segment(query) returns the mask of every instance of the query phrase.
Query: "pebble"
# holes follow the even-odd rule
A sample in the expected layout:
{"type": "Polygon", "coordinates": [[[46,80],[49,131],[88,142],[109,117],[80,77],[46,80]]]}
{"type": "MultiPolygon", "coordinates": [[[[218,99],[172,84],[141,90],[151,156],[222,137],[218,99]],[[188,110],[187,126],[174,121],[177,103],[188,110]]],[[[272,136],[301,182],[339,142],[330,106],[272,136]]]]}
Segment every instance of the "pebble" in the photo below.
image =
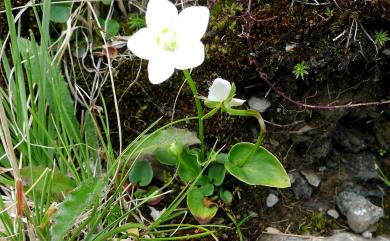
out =
{"type": "Polygon", "coordinates": [[[337,199],[337,205],[342,214],[347,217],[348,225],[353,231],[357,233],[361,233],[367,230],[370,225],[374,225],[380,218],[384,216],[384,210],[380,207],[373,204],[361,195],[351,192],[343,191],[338,194],[337,199]]]}
{"type": "Polygon", "coordinates": [[[295,180],[292,186],[292,190],[294,194],[296,199],[306,199],[306,200],[310,199],[311,195],[312,195],[313,189],[311,185],[310,186],[304,177],[303,177],[298,173],[294,173],[295,179],[295,180]]]}
{"type": "Polygon", "coordinates": [[[266,201],[266,206],[270,208],[271,207],[275,206],[278,202],[279,200],[278,196],[272,193],[270,193],[267,198],[266,201]]]}
{"type": "Polygon", "coordinates": [[[310,170],[302,170],[301,173],[306,179],[308,182],[310,184],[315,187],[319,187],[319,186],[321,182],[321,177],[317,175],[314,171],[310,170]]]}
{"type": "Polygon", "coordinates": [[[367,231],[366,231],[361,234],[362,236],[363,237],[367,239],[372,239],[373,235],[371,232],[367,231]]]}
{"type": "Polygon", "coordinates": [[[250,108],[258,111],[261,113],[265,112],[271,105],[271,103],[267,100],[263,98],[259,98],[254,96],[251,96],[248,101],[248,106],[249,104],[250,108]]]}
{"type": "Polygon", "coordinates": [[[329,209],[327,212],[327,214],[331,217],[335,219],[338,219],[340,215],[339,214],[337,210],[333,209],[329,209]]]}

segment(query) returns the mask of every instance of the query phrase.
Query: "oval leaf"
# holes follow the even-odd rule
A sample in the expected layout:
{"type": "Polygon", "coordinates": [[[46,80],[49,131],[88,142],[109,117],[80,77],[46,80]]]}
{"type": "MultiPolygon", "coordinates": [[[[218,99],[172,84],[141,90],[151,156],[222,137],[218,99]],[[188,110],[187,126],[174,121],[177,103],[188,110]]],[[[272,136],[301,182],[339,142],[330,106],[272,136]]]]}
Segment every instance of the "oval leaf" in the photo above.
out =
{"type": "MultiPolygon", "coordinates": [[[[51,169],[48,169],[46,175],[52,176],[51,185],[51,192],[55,194],[68,193],[73,190],[77,186],[75,181],[64,175],[55,169],[54,174],[51,169]]],[[[32,184],[42,176],[47,168],[39,166],[32,167],[25,167],[19,170],[24,181],[27,185],[25,186],[31,187],[32,184]]],[[[39,182],[34,184],[35,191],[40,193],[44,193],[43,186],[44,188],[44,178],[41,178],[39,182]]]]}
{"type": "Polygon", "coordinates": [[[196,220],[201,224],[205,224],[209,223],[211,219],[215,216],[218,210],[217,206],[215,205],[208,207],[205,206],[205,197],[203,193],[203,190],[198,188],[194,188],[189,191],[189,192],[187,196],[187,205],[190,211],[196,220]]]}
{"type": "Polygon", "coordinates": [[[208,176],[216,186],[220,186],[223,182],[225,177],[226,170],[223,164],[219,164],[219,163],[211,166],[208,171],[208,176]]]}
{"type": "Polygon", "coordinates": [[[281,188],[286,188],[291,186],[289,178],[283,166],[275,156],[263,147],[259,147],[258,151],[251,156],[249,156],[255,145],[251,143],[238,143],[232,147],[229,153],[229,160],[224,164],[227,171],[241,181],[253,185],[260,185],[281,188]],[[245,163],[241,166],[238,164],[245,163]]]}
{"type": "Polygon", "coordinates": [[[199,174],[201,171],[201,167],[199,163],[198,162],[198,158],[197,153],[193,152],[187,148],[185,148],[182,153],[181,158],[182,159],[179,164],[178,173],[181,179],[186,182],[190,182],[194,180],[199,174]]]}
{"type": "Polygon", "coordinates": [[[230,191],[226,190],[221,190],[220,193],[220,197],[225,204],[230,205],[232,203],[233,199],[233,195],[230,191]]]}
{"type": "Polygon", "coordinates": [[[154,153],[155,158],[161,163],[166,165],[177,166],[178,162],[179,162],[177,158],[172,154],[169,152],[167,148],[157,148],[154,153]]]}
{"type": "Polygon", "coordinates": [[[50,20],[53,22],[58,23],[66,23],[70,15],[70,11],[68,7],[66,7],[61,5],[55,4],[51,6],[50,16],[50,20]]]}
{"type": "Polygon", "coordinates": [[[130,182],[134,184],[138,184],[141,186],[145,186],[149,185],[152,180],[153,176],[153,170],[150,162],[145,160],[143,161],[139,161],[135,162],[131,170],[130,169],[129,178],[130,182]]]}
{"type": "Polygon", "coordinates": [[[100,25],[104,30],[105,28],[106,33],[111,37],[117,35],[119,31],[120,27],[120,25],[116,20],[112,19],[106,20],[100,17],[98,19],[100,25]]]}

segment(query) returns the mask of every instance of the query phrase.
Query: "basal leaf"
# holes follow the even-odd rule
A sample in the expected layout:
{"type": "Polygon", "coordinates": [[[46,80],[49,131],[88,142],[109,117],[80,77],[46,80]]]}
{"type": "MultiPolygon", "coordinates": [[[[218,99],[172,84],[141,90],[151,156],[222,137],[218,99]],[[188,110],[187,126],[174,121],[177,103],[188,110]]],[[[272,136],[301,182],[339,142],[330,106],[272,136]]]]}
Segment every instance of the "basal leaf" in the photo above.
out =
{"type": "Polygon", "coordinates": [[[184,129],[174,128],[166,128],[168,129],[159,130],[147,135],[142,138],[124,153],[124,156],[133,159],[137,157],[141,159],[146,156],[151,155],[155,152],[157,148],[163,148],[167,149],[171,143],[177,142],[188,146],[200,143],[199,139],[198,139],[194,133],[188,130],[184,129]]]}
{"type": "Polygon", "coordinates": [[[224,165],[222,164],[217,163],[217,164],[210,165],[212,166],[208,169],[208,176],[216,186],[220,186],[223,182],[225,177],[226,170],[224,165]]]}
{"type": "Polygon", "coordinates": [[[198,158],[197,153],[194,152],[188,148],[185,148],[182,153],[180,162],[179,164],[178,173],[181,179],[186,182],[190,182],[194,180],[199,174],[201,171],[201,167],[198,161],[198,158]]]}
{"type": "Polygon", "coordinates": [[[130,182],[134,184],[138,184],[141,186],[145,186],[149,185],[152,180],[153,176],[153,170],[150,162],[146,160],[141,160],[143,161],[139,161],[135,162],[131,170],[130,169],[129,178],[130,182]]]}
{"type": "Polygon", "coordinates": [[[205,224],[209,223],[211,219],[215,216],[218,210],[218,207],[210,201],[205,196],[202,189],[196,188],[192,188],[189,192],[187,196],[187,205],[190,211],[196,220],[201,224],[205,224]]]}
{"type": "Polygon", "coordinates": [[[225,167],[228,172],[243,182],[253,185],[260,185],[281,188],[286,188],[291,186],[289,178],[285,170],[280,162],[274,155],[264,148],[260,147],[257,152],[251,155],[251,153],[255,145],[251,143],[238,143],[232,147],[229,153],[229,161],[225,163],[225,167]]]}
{"type": "Polygon", "coordinates": [[[177,165],[179,162],[176,156],[169,152],[167,148],[157,148],[154,153],[155,158],[161,163],[166,165],[177,166],[177,165]]]}
{"type": "MultiPolygon", "coordinates": [[[[76,187],[76,182],[73,180],[57,171],[53,171],[49,169],[45,175],[49,175],[53,177],[51,187],[51,192],[55,194],[66,193],[70,192],[72,190],[76,187]]],[[[40,178],[47,168],[39,166],[34,166],[30,173],[30,167],[25,167],[20,170],[21,175],[26,182],[28,187],[33,184],[31,178],[31,174],[34,182],[40,178]]],[[[44,182],[44,178],[41,178],[39,182],[35,184],[35,190],[41,193],[45,190],[43,190],[44,182]]]]}

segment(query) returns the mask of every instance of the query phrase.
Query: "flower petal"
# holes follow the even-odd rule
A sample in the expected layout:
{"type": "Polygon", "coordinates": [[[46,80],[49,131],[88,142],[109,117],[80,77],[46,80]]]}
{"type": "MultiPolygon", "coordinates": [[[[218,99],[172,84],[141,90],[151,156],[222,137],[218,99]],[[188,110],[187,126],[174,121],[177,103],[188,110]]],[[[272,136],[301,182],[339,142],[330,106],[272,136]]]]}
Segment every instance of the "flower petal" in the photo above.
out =
{"type": "Polygon", "coordinates": [[[140,58],[150,60],[152,57],[156,51],[157,47],[154,41],[153,40],[153,35],[149,28],[142,28],[134,34],[128,39],[127,46],[133,54],[134,54],[140,58]]]}
{"type": "Polygon", "coordinates": [[[176,27],[177,34],[183,38],[195,40],[200,40],[205,33],[208,25],[210,13],[208,7],[195,6],[189,7],[184,9],[179,15],[176,27]]]}
{"type": "Polygon", "coordinates": [[[178,12],[174,4],[167,0],[150,0],[147,6],[146,17],[146,23],[148,28],[152,28],[156,31],[160,31],[165,27],[173,26],[176,21],[178,16],[178,12]]]}
{"type": "Polygon", "coordinates": [[[236,106],[241,106],[246,100],[236,98],[232,98],[231,103],[230,101],[230,105],[233,107],[236,106]]]}
{"type": "Polygon", "coordinates": [[[205,57],[204,44],[199,41],[192,41],[190,42],[180,42],[178,46],[178,47],[174,53],[175,68],[181,70],[193,68],[198,66],[204,62],[205,57]]]}
{"type": "Polygon", "coordinates": [[[207,96],[208,101],[213,101],[222,102],[226,100],[226,99],[229,95],[231,89],[231,85],[228,81],[221,78],[218,78],[214,80],[210,88],[209,89],[209,93],[208,98],[207,96]]]}
{"type": "Polygon", "coordinates": [[[169,62],[170,61],[153,59],[149,61],[148,66],[149,81],[153,84],[159,84],[165,81],[172,75],[174,71],[174,66],[169,62]]]}

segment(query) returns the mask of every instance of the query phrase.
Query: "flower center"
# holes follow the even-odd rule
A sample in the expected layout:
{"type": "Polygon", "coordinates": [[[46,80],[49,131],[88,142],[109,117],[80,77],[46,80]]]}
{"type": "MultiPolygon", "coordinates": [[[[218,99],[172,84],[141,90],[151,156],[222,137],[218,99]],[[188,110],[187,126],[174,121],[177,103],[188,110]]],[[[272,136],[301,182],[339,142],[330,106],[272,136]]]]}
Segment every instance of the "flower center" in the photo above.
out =
{"type": "Polygon", "coordinates": [[[164,50],[168,51],[172,51],[176,49],[177,45],[176,33],[170,29],[166,27],[167,28],[163,28],[161,32],[157,35],[156,42],[159,47],[164,50]]]}

